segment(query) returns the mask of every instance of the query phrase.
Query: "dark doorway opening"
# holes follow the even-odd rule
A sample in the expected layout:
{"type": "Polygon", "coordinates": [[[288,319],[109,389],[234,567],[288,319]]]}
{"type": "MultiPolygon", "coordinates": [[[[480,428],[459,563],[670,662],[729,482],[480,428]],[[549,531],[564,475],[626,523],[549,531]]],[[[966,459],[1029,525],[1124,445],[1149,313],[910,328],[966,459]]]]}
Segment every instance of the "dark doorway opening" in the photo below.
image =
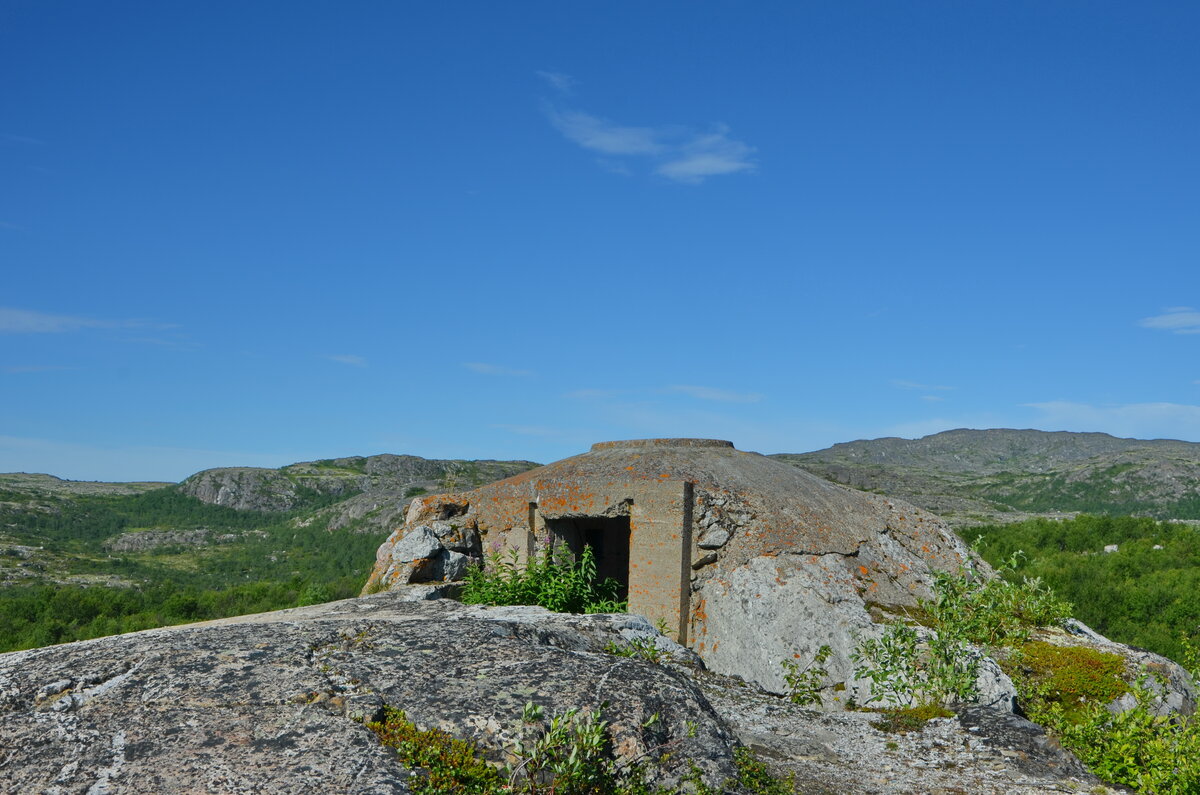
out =
{"type": "Polygon", "coordinates": [[[563,543],[577,560],[585,547],[591,547],[597,566],[597,579],[601,581],[610,578],[620,583],[619,599],[624,600],[628,598],[630,538],[630,520],[628,516],[620,517],[576,517],[557,519],[546,519],[545,523],[555,546],[563,543]]]}

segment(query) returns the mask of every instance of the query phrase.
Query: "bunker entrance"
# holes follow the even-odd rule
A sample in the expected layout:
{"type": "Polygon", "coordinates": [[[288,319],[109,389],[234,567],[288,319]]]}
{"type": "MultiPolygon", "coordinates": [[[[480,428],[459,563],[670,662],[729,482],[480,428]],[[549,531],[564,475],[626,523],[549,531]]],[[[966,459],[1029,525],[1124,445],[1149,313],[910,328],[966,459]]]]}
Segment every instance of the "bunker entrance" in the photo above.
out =
{"type": "Polygon", "coordinates": [[[628,599],[630,538],[630,520],[628,516],[620,517],[576,517],[544,520],[555,545],[564,544],[577,559],[585,547],[591,547],[597,566],[597,577],[599,581],[610,578],[620,583],[619,600],[628,599]]]}

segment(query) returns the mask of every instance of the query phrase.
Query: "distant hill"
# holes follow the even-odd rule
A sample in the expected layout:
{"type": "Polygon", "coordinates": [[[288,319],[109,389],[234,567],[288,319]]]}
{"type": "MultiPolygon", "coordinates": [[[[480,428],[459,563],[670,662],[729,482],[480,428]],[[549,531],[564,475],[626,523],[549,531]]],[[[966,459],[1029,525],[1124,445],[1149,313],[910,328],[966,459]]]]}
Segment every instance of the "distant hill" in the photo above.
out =
{"type": "Polygon", "coordinates": [[[209,588],[220,587],[235,580],[309,578],[314,571],[362,579],[369,571],[375,548],[402,519],[403,508],[413,496],[429,492],[469,489],[538,466],[528,461],[431,460],[407,455],[372,455],[303,462],[275,469],[240,467],[209,469],[196,474],[179,483],[111,483],[63,480],[46,474],[0,473],[0,585],[70,584],[123,586],[185,581],[209,588]],[[331,564],[333,559],[350,555],[361,558],[349,569],[331,564]]]}
{"type": "Polygon", "coordinates": [[[1122,439],[1105,434],[1002,429],[982,430],[957,429],[912,440],[891,437],[838,444],[823,450],[800,454],[780,454],[773,456],[838,483],[902,498],[961,524],[979,520],[1012,520],[1028,514],[1074,513],[1139,514],[1160,518],[1200,519],[1200,443],[1166,440],[1122,439]]]}
{"type": "Polygon", "coordinates": [[[466,490],[514,475],[539,465],[530,461],[448,460],[426,459],[415,456],[383,454],[364,457],[357,456],[298,463],[275,469],[236,467],[205,470],[186,479],[179,486],[181,492],[211,504],[242,510],[273,511],[316,510],[329,520],[329,529],[353,528],[363,532],[375,532],[392,527],[404,503],[413,496],[429,492],[466,490]]]}

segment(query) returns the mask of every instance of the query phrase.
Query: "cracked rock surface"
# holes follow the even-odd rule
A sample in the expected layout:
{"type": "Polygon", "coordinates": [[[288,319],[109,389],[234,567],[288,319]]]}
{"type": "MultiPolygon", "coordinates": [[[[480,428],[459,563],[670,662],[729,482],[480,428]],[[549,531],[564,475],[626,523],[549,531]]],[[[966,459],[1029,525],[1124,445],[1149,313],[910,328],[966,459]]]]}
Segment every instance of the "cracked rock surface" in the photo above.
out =
{"type": "Polygon", "coordinates": [[[616,753],[622,760],[671,758],[664,766],[651,765],[654,784],[672,786],[695,766],[709,785],[720,787],[734,774],[733,749],[745,743],[778,773],[795,775],[799,792],[874,795],[909,793],[1024,795],[1045,792],[1110,792],[1036,726],[1004,709],[973,706],[907,734],[888,734],[870,725],[878,716],[863,712],[821,712],[799,707],[748,682],[706,671],[698,656],[657,633],[643,617],[632,615],[563,615],[532,607],[482,608],[445,600],[406,602],[398,592],[357,599],[0,655],[0,792],[95,795],[123,793],[409,793],[409,773],[361,722],[377,717],[384,704],[403,709],[415,724],[477,741],[487,757],[500,762],[513,746],[525,703],[539,703],[547,717],[573,709],[588,711],[603,707],[616,753]],[[607,653],[605,646],[653,642],[663,654],[664,665],[607,653]]]}
{"type": "Polygon", "coordinates": [[[931,720],[923,730],[904,734],[884,732],[870,724],[880,716],[869,712],[820,712],[803,708],[730,677],[704,673],[698,679],[717,712],[727,719],[740,740],[781,773],[793,773],[799,792],[826,795],[1032,795],[1036,793],[1113,793],[1127,790],[1104,787],[1073,755],[1057,746],[1037,725],[1006,711],[983,707],[962,708],[954,718],[931,720]]]}
{"type": "MultiPolygon", "coordinates": [[[[534,608],[477,608],[446,601],[407,603],[388,593],[372,597],[0,655],[0,791],[18,793],[239,793],[262,792],[408,793],[407,772],[360,721],[379,715],[384,703],[405,710],[414,724],[477,740],[493,758],[503,758],[527,701],[542,705],[548,718],[568,709],[605,709],[618,755],[631,759],[666,748],[673,752],[672,766],[657,772],[659,783],[670,784],[694,764],[712,785],[731,777],[734,738],[684,670],[602,652],[606,643],[656,635],[646,620],[636,616],[566,616],[534,608]],[[655,712],[660,718],[649,730],[641,726],[655,712]]],[[[675,646],[680,662],[695,662],[691,654],[675,646]]]]}

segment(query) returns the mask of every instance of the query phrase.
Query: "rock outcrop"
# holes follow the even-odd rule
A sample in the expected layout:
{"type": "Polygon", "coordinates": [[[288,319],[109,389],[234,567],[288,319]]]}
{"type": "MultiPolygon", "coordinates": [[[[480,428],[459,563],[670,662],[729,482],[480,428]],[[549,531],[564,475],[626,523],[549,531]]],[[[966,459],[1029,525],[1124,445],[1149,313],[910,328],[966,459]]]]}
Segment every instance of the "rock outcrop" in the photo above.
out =
{"type": "Polygon", "coordinates": [[[543,706],[547,718],[570,709],[604,709],[617,753],[628,760],[668,749],[674,761],[653,774],[665,786],[696,767],[714,787],[733,775],[734,738],[693,683],[671,668],[603,652],[605,644],[657,634],[643,619],[628,615],[583,617],[551,614],[539,608],[470,608],[449,601],[411,603],[386,595],[0,655],[0,772],[10,792],[269,792],[405,793],[408,773],[361,722],[378,716],[385,704],[405,710],[413,723],[475,740],[498,758],[512,744],[526,701],[543,706]]]}
{"type": "Polygon", "coordinates": [[[568,616],[533,608],[478,608],[447,601],[405,602],[408,591],[0,655],[0,776],[4,791],[51,793],[407,793],[410,774],[363,724],[387,705],[403,709],[415,724],[476,740],[485,753],[497,761],[511,751],[525,702],[541,704],[546,716],[603,707],[617,756],[652,760],[651,781],[671,788],[694,769],[712,786],[722,787],[734,775],[733,748],[745,742],[777,771],[794,773],[804,792],[871,793],[1004,793],[1065,792],[1098,785],[1070,755],[1057,750],[1034,725],[991,710],[967,711],[907,735],[887,734],[872,726],[870,713],[823,713],[801,708],[737,679],[706,673],[695,656],[661,636],[643,618],[629,615],[568,616]],[[604,652],[636,640],[659,645],[663,665],[604,652]]]}
{"type": "Polygon", "coordinates": [[[330,510],[330,529],[341,529],[367,517],[369,527],[387,526],[411,496],[433,490],[469,488],[530,469],[537,464],[523,461],[493,461],[433,460],[413,456],[384,454],[365,457],[349,457],[294,464],[277,469],[234,467],[205,470],[189,477],[180,484],[181,491],[204,502],[241,510],[282,511],[340,503],[330,510]]]}

